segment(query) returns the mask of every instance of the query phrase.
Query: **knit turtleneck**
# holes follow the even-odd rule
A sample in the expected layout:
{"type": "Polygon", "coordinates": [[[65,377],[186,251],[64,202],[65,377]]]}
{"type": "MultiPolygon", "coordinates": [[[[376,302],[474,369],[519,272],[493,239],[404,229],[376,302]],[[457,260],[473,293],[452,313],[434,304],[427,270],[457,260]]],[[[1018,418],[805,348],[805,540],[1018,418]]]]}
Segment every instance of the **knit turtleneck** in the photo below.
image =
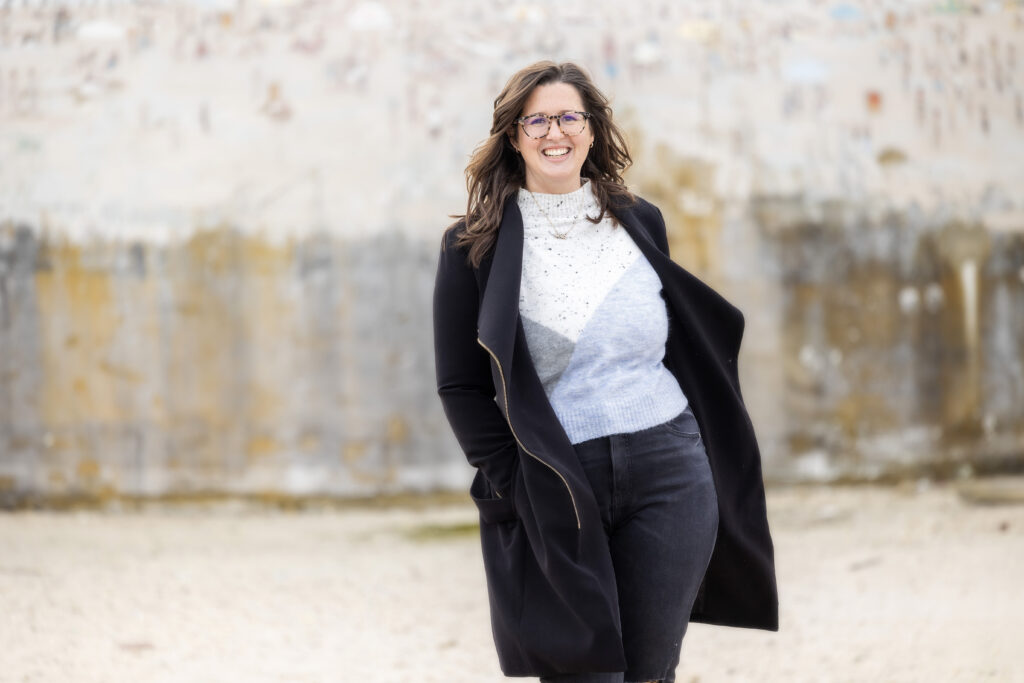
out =
{"type": "Polygon", "coordinates": [[[586,216],[596,217],[600,212],[600,208],[593,194],[589,180],[584,182],[581,187],[575,191],[563,194],[552,194],[532,192],[524,188],[520,189],[517,200],[524,219],[524,229],[536,231],[547,230],[561,234],[581,229],[584,223],[591,225],[586,216]]]}
{"type": "Polygon", "coordinates": [[[531,193],[521,188],[516,200],[525,224],[519,307],[529,353],[550,401],[572,444],[605,435],[643,430],[671,419],[686,409],[687,401],[674,377],[663,364],[668,330],[667,312],[659,278],[624,228],[615,226],[608,214],[597,225],[585,219],[587,215],[596,217],[601,211],[588,181],[577,191],[564,194],[531,193]],[[561,240],[555,233],[568,234],[561,240]]]}

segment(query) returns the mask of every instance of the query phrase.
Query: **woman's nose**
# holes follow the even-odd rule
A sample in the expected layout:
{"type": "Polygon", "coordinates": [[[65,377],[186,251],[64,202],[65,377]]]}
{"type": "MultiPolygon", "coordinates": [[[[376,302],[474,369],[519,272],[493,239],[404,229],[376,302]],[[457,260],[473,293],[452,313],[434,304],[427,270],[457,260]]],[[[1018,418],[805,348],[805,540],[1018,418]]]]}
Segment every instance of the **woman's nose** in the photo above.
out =
{"type": "Polygon", "coordinates": [[[550,119],[550,125],[546,137],[550,139],[558,139],[564,137],[564,135],[560,127],[559,119],[550,119]]]}

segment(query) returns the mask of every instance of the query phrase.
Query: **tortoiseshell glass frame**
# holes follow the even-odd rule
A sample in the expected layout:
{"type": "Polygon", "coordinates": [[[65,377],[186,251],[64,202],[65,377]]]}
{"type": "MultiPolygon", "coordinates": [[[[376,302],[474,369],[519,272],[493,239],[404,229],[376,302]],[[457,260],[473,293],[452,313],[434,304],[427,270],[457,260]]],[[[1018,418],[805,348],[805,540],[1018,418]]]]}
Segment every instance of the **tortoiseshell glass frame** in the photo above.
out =
{"type": "Polygon", "coordinates": [[[514,120],[514,123],[520,125],[526,135],[532,139],[539,139],[545,137],[550,131],[550,124],[553,119],[558,119],[557,124],[564,134],[568,136],[575,136],[581,134],[586,128],[587,122],[592,116],[590,113],[581,111],[566,111],[556,115],[546,115],[538,113],[523,116],[514,120]],[[577,133],[566,133],[562,127],[561,117],[568,114],[577,114],[583,117],[583,126],[577,133]],[[543,134],[536,136],[530,135],[526,130],[524,122],[527,119],[541,117],[547,119],[547,127],[543,134]]]}

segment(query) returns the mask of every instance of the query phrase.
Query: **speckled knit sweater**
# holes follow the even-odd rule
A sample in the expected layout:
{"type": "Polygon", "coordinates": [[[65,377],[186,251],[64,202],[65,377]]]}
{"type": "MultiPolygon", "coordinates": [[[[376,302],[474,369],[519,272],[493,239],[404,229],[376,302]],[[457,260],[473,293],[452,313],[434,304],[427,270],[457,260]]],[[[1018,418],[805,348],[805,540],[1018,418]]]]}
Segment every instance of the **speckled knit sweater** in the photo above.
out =
{"type": "Polygon", "coordinates": [[[668,329],[667,311],[659,278],[624,228],[614,226],[609,215],[596,225],[584,219],[583,215],[598,216],[600,209],[588,183],[568,194],[532,194],[521,188],[517,200],[524,222],[524,241],[519,308],[531,357],[555,412],[573,444],[606,435],[643,430],[671,419],[684,410],[688,402],[672,373],[663,365],[668,329]],[[569,231],[565,240],[553,235],[569,231]]]}

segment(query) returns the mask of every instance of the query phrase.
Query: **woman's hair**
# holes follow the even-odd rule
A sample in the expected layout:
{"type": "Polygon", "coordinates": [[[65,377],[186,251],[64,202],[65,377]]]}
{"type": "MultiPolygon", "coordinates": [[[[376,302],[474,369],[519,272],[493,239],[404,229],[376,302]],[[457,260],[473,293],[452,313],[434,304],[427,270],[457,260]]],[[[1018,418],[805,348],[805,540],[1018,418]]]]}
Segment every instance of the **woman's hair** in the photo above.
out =
{"type": "Polygon", "coordinates": [[[459,234],[456,244],[460,247],[468,246],[468,260],[476,268],[495,244],[506,200],[525,185],[525,163],[512,144],[517,118],[536,87],[557,82],[570,84],[579,92],[585,110],[591,114],[587,124],[592,127],[594,141],[581,171],[582,176],[589,179],[601,211],[597,217],[588,217],[591,222],[598,223],[606,216],[614,198],[629,204],[636,200],[623,183],[622,173],[633,163],[623,135],[613,121],[609,101],[580,67],[570,62],[559,64],[549,61],[542,61],[528,66],[513,75],[495,100],[490,136],[475,149],[465,171],[469,196],[465,215],[455,217],[465,221],[465,230],[459,234]]]}

